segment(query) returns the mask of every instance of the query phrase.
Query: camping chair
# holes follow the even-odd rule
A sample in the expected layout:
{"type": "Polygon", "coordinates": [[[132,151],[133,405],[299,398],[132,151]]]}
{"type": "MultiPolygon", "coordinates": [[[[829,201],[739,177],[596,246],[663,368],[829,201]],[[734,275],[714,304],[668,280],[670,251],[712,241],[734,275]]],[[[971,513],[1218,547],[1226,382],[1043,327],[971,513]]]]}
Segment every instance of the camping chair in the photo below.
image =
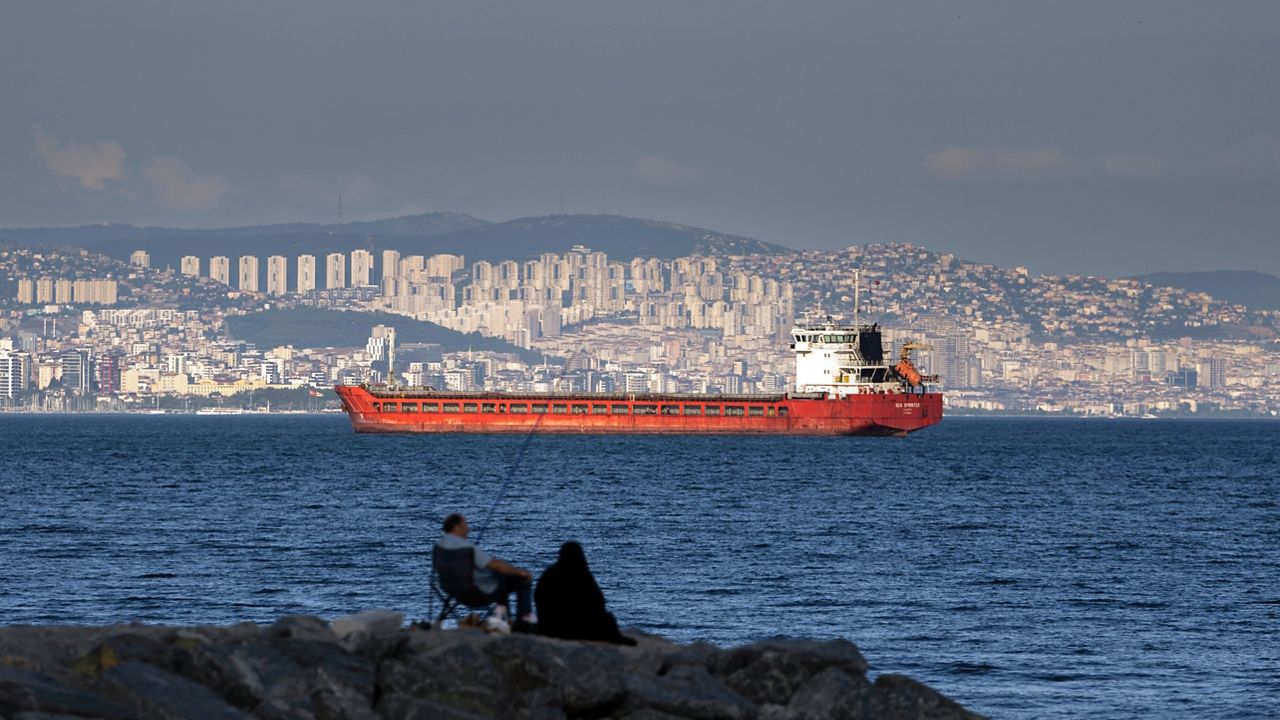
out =
{"type": "Polygon", "coordinates": [[[443,621],[461,606],[473,609],[487,608],[495,602],[493,595],[483,592],[476,587],[474,581],[475,548],[446,549],[436,545],[432,552],[432,589],[434,596],[440,600],[443,607],[432,626],[440,627],[443,621]]]}

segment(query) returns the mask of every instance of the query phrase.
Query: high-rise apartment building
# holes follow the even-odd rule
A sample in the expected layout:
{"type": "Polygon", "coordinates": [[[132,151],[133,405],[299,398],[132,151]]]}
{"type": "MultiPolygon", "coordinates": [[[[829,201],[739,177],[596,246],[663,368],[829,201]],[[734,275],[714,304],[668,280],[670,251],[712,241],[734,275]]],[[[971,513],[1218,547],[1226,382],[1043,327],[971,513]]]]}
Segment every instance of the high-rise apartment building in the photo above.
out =
{"type": "Polygon", "coordinates": [[[56,304],[70,304],[74,302],[73,289],[73,284],[71,280],[66,278],[58,278],[54,283],[54,300],[56,304]]]}
{"type": "Polygon", "coordinates": [[[25,353],[13,352],[6,350],[0,350],[0,397],[12,400],[28,387],[28,379],[30,375],[31,361],[31,356],[25,353]]]}
{"type": "Polygon", "coordinates": [[[328,289],[337,289],[346,287],[345,255],[341,253],[330,253],[326,259],[326,283],[325,287],[328,289]]]}
{"type": "Polygon", "coordinates": [[[225,256],[215,256],[210,259],[210,278],[215,281],[226,285],[230,285],[230,268],[229,259],[225,256]]]}
{"type": "Polygon", "coordinates": [[[445,254],[436,254],[427,259],[425,270],[427,275],[431,277],[450,278],[453,273],[465,267],[465,258],[459,255],[445,254]]]}
{"type": "Polygon", "coordinates": [[[182,256],[180,263],[180,270],[182,275],[194,277],[199,277],[200,273],[200,258],[197,256],[182,256]]]}
{"type": "Polygon", "coordinates": [[[358,249],[351,252],[351,286],[356,287],[369,286],[371,282],[374,258],[371,252],[362,249],[358,249]]]}
{"type": "Polygon", "coordinates": [[[382,255],[381,277],[384,281],[388,278],[394,278],[398,272],[400,257],[399,251],[395,250],[383,250],[382,255]]]}
{"type": "Polygon", "coordinates": [[[269,256],[267,264],[267,292],[271,295],[283,295],[287,294],[287,259],[283,256],[269,256]]]}
{"type": "Polygon", "coordinates": [[[54,302],[54,283],[52,279],[44,276],[36,281],[36,304],[48,304],[54,302]]]}
{"type": "Polygon", "coordinates": [[[241,291],[250,292],[258,292],[259,265],[257,256],[241,256],[239,259],[239,278],[238,287],[241,291]]]}
{"type": "Polygon", "coordinates": [[[73,284],[73,294],[74,302],[78,304],[98,304],[98,292],[97,281],[86,279],[76,279],[73,284]]]}
{"type": "Polygon", "coordinates": [[[1221,357],[1213,357],[1198,364],[1198,386],[1212,389],[1224,387],[1227,383],[1226,375],[1227,371],[1227,364],[1225,359],[1221,357]]]}
{"type": "Polygon", "coordinates": [[[299,255],[297,262],[297,293],[302,294],[316,289],[316,258],[312,255],[299,255]]]}
{"type": "Polygon", "coordinates": [[[144,268],[150,268],[150,258],[149,253],[143,250],[135,250],[130,256],[130,264],[144,268]]]}
{"type": "Polygon", "coordinates": [[[33,280],[29,278],[20,278],[18,281],[18,286],[16,299],[19,304],[28,305],[35,303],[35,284],[33,280]]]}
{"type": "Polygon", "coordinates": [[[424,256],[415,255],[401,258],[398,269],[396,294],[401,295],[407,294],[405,287],[412,284],[422,282],[424,273],[425,261],[424,256]]]}
{"type": "Polygon", "coordinates": [[[101,355],[96,363],[97,385],[99,393],[103,395],[110,395],[119,392],[122,367],[122,356],[115,352],[101,355]]]}
{"type": "Polygon", "coordinates": [[[75,349],[64,352],[60,357],[62,385],[65,391],[86,395],[92,392],[94,375],[92,351],[85,349],[75,349]]]}
{"type": "Polygon", "coordinates": [[[389,298],[396,296],[398,289],[397,277],[400,261],[400,252],[395,250],[383,250],[382,255],[381,278],[381,287],[382,295],[389,298]]]}

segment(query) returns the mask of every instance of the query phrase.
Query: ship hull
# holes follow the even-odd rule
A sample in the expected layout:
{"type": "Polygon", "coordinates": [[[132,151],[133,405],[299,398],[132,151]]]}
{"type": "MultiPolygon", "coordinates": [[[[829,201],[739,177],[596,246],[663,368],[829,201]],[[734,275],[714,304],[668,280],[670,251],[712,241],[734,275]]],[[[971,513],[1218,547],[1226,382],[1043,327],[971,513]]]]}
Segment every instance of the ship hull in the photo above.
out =
{"type": "Polygon", "coordinates": [[[374,433],[513,433],[688,435],[903,435],[937,423],[942,417],[941,393],[892,393],[853,395],[838,399],[778,395],[760,396],[632,395],[529,395],[372,389],[364,386],[335,387],[355,431],[374,433]]]}

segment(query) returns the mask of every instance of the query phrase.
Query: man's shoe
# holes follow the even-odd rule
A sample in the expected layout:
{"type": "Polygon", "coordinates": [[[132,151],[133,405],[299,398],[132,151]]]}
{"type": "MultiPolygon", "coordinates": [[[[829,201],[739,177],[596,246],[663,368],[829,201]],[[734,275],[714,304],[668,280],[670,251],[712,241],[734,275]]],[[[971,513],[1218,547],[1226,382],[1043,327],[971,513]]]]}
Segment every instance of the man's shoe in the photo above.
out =
{"type": "Polygon", "coordinates": [[[516,620],[512,627],[513,632],[520,633],[533,634],[537,634],[537,628],[536,621],[531,621],[522,617],[521,619],[516,620]]]}
{"type": "Polygon", "coordinates": [[[510,634],[512,630],[511,626],[504,620],[495,616],[489,616],[485,622],[485,629],[489,632],[499,634],[510,634]]]}

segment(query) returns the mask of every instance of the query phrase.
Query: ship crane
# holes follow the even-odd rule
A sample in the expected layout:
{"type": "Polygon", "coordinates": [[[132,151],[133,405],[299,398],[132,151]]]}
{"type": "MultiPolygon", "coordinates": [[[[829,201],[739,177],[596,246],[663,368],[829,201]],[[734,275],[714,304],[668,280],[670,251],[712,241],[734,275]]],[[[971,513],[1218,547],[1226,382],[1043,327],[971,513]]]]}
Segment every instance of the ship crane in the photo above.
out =
{"type": "Polygon", "coordinates": [[[919,387],[926,383],[938,383],[938,375],[922,375],[910,360],[910,353],[914,350],[934,350],[932,346],[924,343],[908,342],[901,347],[899,363],[895,366],[895,370],[911,387],[919,387]]]}

